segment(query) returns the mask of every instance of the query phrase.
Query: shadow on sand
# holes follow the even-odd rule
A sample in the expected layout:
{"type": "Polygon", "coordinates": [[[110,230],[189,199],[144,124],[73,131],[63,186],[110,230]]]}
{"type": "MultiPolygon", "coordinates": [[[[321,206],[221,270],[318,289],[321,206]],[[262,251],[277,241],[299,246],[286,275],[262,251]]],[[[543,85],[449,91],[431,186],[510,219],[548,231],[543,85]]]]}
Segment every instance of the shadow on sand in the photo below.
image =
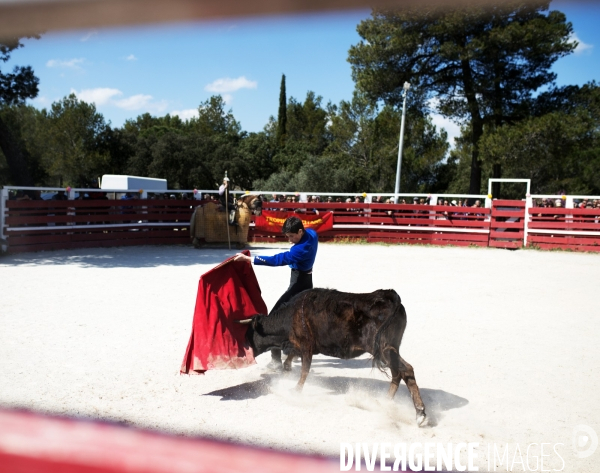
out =
{"type": "Polygon", "coordinates": [[[229,401],[233,400],[237,401],[242,400],[256,399],[270,393],[270,386],[274,378],[278,378],[280,375],[273,375],[261,374],[262,379],[252,382],[248,382],[227,388],[216,390],[203,395],[217,396],[221,397],[220,401],[229,401]]]}
{"type": "Polygon", "coordinates": [[[311,366],[315,368],[327,368],[331,367],[340,368],[353,369],[357,369],[372,368],[372,359],[370,356],[367,358],[363,357],[351,359],[339,359],[335,358],[317,359],[312,360],[311,366]]]}
{"type": "MultiPolygon", "coordinates": [[[[80,267],[99,268],[147,268],[161,266],[178,267],[200,265],[215,265],[232,256],[241,250],[233,248],[231,250],[220,248],[206,248],[196,249],[189,245],[147,246],[78,249],[68,250],[45,251],[7,255],[0,258],[0,266],[45,265],[75,265],[80,267]]],[[[266,250],[276,252],[284,251],[290,247],[271,246],[267,247],[259,246],[245,248],[253,252],[259,250],[266,250]]]]}
{"type": "MultiPolygon", "coordinates": [[[[352,389],[370,395],[374,399],[385,396],[390,385],[389,381],[375,379],[338,376],[320,376],[312,371],[307,380],[307,385],[313,383],[329,390],[331,395],[344,395],[352,389]]],[[[260,380],[244,383],[227,388],[210,392],[204,395],[220,396],[222,401],[255,399],[270,394],[270,388],[273,381],[283,376],[291,377],[295,380],[299,373],[296,368],[291,374],[262,374],[260,380]]],[[[462,408],[470,402],[466,399],[439,389],[420,388],[420,392],[428,414],[428,423],[430,427],[437,425],[442,413],[454,409],[462,408]]],[[[405,404],[413,404],[406,384],[402,382],[393,401],[405,404]]],[[[353,360],[341,360],[346,362],[353,360]]]]}

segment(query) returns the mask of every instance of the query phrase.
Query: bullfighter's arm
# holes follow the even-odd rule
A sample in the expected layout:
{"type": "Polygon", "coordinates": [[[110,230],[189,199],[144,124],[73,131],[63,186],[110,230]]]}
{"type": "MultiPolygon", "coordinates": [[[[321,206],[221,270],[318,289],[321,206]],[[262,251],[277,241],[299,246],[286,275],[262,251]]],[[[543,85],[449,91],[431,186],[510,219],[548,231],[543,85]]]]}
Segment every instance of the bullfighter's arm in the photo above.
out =
{"type": "MultiPolygon", "coordinates": [[[[304,245],[295,245],[288,251],[271,256],[255,256],[253,261],[255,265],[280,266],[289,265],[303,261],[309,252],[309,248],[304,245]]],[[[237,254],[235,258],[236,261],[241,260],[252,262],[251,258],[242,254],[237,254]]]]}

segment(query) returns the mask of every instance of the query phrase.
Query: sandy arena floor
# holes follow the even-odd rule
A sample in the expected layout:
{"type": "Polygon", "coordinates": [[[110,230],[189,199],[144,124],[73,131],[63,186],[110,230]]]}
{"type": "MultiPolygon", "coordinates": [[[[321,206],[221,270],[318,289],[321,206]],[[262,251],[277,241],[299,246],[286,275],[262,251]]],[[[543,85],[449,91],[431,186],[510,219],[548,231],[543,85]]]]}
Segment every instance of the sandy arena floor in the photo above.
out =
{"type": "MultiPolygon", "coordinates": [[[[320,248],[314,271],[314,286],[366,293],[379,288],[393,288],[399,293],[408,312],[408,326],[400,352],[413,366],[430,419],[428,427],[416,428],[414,411],[406,386],[402,384],[393,402],[385,399],[389,381],[371,367],[368,357],[346,361],[316,356],[302,396],[290,393],[299,376],[299,363],[288,377],[266,372],[269,354],[258,357],[258,365],[242,370],[211,371],[204,376],[180,376],[178,372],[190,334],[198,277],[236,251],[179,247],[144,247],[47,252],[0,257],[0,407],[22,407],[43,412],[114,420],[136,426],[189,435],[199,435],[292,451],[317,453],[339,458],[341,442],[444,442],[478,442],[480,472],[488,470],[488,448],[507,449],[513,461],[518,448],[524,460],[529,444],[550,443],[544,468],[573,472],[597,472],[600,467],[600,449],[585,459],[576,458],[573,444],[574,428],[585,424],[600,434],[600,255],[541,251],[403,246],[323,244],[320,248]]],[[[289,280],[288,268],[254,267],[268,307],[284,292],[289,280]]],[[[512,463],[513,471],[533,471],[539,447],[531,447],[528,467],[512,463]]],[[[288,246],[284,245],[252,247],[254,254],[275,254],[288,246]]]]}

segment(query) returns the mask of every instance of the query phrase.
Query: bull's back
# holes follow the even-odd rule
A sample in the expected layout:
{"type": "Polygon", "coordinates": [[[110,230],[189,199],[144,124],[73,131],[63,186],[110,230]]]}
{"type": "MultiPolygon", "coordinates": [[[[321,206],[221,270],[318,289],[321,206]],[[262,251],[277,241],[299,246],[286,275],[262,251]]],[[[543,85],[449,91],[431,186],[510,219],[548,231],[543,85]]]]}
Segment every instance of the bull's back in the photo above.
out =
{"type": "Polygon", "coordinates": [[[401,305],[400,296],[393,290],[378,290],[371,293],[346,293],[329,289],[311,289],[300,294],[289,302],[294,305],[293,327],[290,339],[294,345],[300,347],[304,342],[312,345],[313,352],[344,359],[353,358],[372,350],[377,330],[391,317],[402,316],[403,312],[397,310],[401,305]]]}

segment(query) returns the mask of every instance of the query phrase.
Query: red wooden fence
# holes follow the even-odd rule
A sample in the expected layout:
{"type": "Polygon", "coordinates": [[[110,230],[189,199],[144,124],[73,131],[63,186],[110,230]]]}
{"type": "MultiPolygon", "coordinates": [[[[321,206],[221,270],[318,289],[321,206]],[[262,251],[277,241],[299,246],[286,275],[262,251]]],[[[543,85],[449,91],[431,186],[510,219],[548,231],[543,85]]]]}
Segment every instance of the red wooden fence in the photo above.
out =
{"type": "MultiPolygon", "coordinates": [[[[317,212],[334,212],[334,229],[320,234],[319,239],[325,241],[352,239],[374,242],[446,245],[467,245],[488,246],[488,241],[490,209],[434,205],[380,204],[338,203],[264,203],[263,208],[278,210],[293,210],[299,212],[313,214],[317,212]]],[[[286,241],[281,235],[261,232],[251,228],[248,238],[255,242],[276,241],[286,241]]]]}
{"type": "Polygon", "coordinates": [[[524,237],[525,211],[525,202],[512,200],[494,200],[492,207],[489,241],[489,247],[506,248],[519,248],[523,246],[524,237]]]}
{"type": "Polygon", "coordinates": [[[528,224],[528,246],[534,246],[544,249],[566,249],[584,251],[600,251],[600,209],[560,208],[548,208],[534,207],[529,209],[530,222],[528,224]]]}
{"type": "Polygon", "coordinates": [[[184,200],[113,200],[13,201],[8,200],[6,204],[6,233],[10,253],[71,248],[158,244],[166,244],[189,243],[189,224],[192,212],[198,201],[184,200]]]}
{"type": "MultiPolygon", "coordinates": [[[[355,240],[374,242],[465,246],[471,245],[507,248],[521,248],[527,232],[527,245],[546,249],[559,248],[586,251],[600,251],[600,210],[594,209],[530,208],[526,218],[524,201],[493,200],[492,209],[435,205],[378,204],[350,203],[263,203],[265,209],[294,211],[301,215],[333,211],[334,229],[320,234],[320,241],[355,240]]],[[[203,202],[195,200],[135,200],[5,201],[5,235],[10,253],[71,248],[156,244],[189,244],[189,222],[194,208],[203,202]]],[[[263,232],[251,227],[248,238],[252,242],[266,242],[285,241],[282,235],[263,232]]]]}

